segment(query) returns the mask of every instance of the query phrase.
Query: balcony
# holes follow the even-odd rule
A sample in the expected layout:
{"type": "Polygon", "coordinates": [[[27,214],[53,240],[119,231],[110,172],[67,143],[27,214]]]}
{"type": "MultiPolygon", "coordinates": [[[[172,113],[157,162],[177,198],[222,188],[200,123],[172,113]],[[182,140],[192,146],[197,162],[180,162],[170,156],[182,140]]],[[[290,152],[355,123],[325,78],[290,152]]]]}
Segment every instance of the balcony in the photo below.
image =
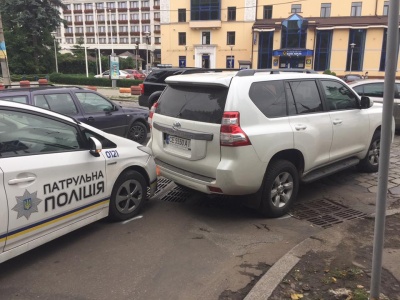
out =
{"type": "Polygon", "coordinates": [[[150,20],[149,19],[147,20],[143,20],[141,21],[143,25],[144,24],[150,24],[150,20]]]}
{"type": "Polygon", "coordinates": [[[155,10],[160,10],[160,5],[154,5],[153,8],[155,10]]]}
{"type": "Polygon", "coordinates": [[[139,11],[139,7],[134,7],[136,8],[130,8],[129,11],[139,11]]]}
{"type": "Polygon", "coordinates": [[[93,25],[94,23],[94,21],[85,21],[85,24],[88,25],[93,25]]]}
{"type": "Polygon", "coordinates": [[[72,37],[73,35],[73,33],[65,33],[65,36],[68,37],[72,37]]]}
{"type": "Polygon", "coordinates": [[[108,24],[111,22],[111,24],[116,24],[118,22],[115,20],[111,20],[113,21],[109,21],[108,24]]]}
{"type": "Polygon", "coordinates": [[[139,24],[139,20],[137,19],[133,20],[130,20],[130,23],[133,24],[139,24]]]}
{"type": "Polygon", "coordinates": [[[100,24],[105,24],[105,20],[98,20],[97,23],[100,24]]]}
{"type": "Polygon", "coordinates": [[[85,8],[84,13],[93,13],[93,9],[86,9],[85,8]]]}
{"type": "Polygon", "coordinates": [[[160,22],[160,18],[154,18],[154,21],[160,22]]]}
{"type": "Polygon", "coordinates": [[[116,12],[116,8],[107,8],[107,12],[116,12]]]}
{"type": "Polygon", "coordinates": [[[119,20],[118,23],[121,24],[128,24],[128,20],[119,20]]]}
{"type": "Polygon", "coordinates": [[[74,13],[82,13],[82,10],[73,10],[74,13]]]}
{"type": "Polygon", "coordinates": [[[140,32],[132,32],[131,30],[131,36],[140,36],[140,32]]]}
{"type": "Polygon", "coordinates": [[[156,45],[160,45],[162,43],[158,41],[155,41],[154,44],[156,45]]]}
{"type": "Polygon", "coordinates": [[[96,13],[98,14],[99,13],[104,13],[105,12],[104,8],[98,8],[100,9],[96,9],[96,13]]]}
{"type": "Polygon", "coordinates": [[[126,8],[118,8],[118,12],[127,12],[128,9],[126,8]]]}
{"type": "Polygon", "coordinates": [[[70,10],[64,10],[63,12],[64,16],[66,14],[71,14],[72,11],[70,10]]]}
{"type": "Polygon", "coordinates": [[[82,32],[77,32],[76,31],[75,36],[82,36],[85,34],[82,32]]]}
{"type": "Polygon", "coordinates": [[[141,11],[150,11],[150,7],[141,7],[141,11]]]}
{"type": "Polygon", "coordinates": [[[76,21],[75,20],[74,25],[83,25],[83,21],[76,21]]]}
{"type": "Polygon", "coordinates": [[[106,32],[99,32],[98,35],[101,36],[106,36],[106,32]]]}
{"type": "Polygon", "coordinates": [[[221,20],[208,20],[204,21],[202,20],[200,21],[190,21],[189,24],[190,28],[195,29],[217,28],[221,28],[222,24],[221,20]]]}
{"type": "Polygon", "coordinates": [[[156,34],[160,34],[162,32],[159,30],[154,30],[153,32],[156,34]]]}
{"type": "Polygon", "coordinates": [[[119,35],[120,36],[128,36],[129,33],[127,32],[121,32],[120,30],[119,35]]]}
{"type": "Polygon", "coordinates": [[[86,36],[93,36],[96,34],[93,32],[86,32],[86,36]]]}
{"type": "Polygon", "coordinates": [[[72,25],[72,21],[68,21],[67,24],[68,25],[72,25]]]}

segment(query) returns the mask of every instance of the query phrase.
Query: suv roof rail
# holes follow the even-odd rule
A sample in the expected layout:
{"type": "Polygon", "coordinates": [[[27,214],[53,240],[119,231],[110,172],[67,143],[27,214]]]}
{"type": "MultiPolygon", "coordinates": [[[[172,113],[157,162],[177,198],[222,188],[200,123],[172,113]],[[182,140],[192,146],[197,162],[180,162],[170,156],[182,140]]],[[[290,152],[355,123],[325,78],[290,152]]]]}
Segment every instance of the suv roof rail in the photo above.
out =
{"type": "Polygon", "coordinates": [[[7,89],[18,89],[23,90],[38,89],[42,89],[55,88],[53,89],[60,88],[72,88],[83,89],[82,87],[78,86],[57,86],[53,84],[48,83],[46,84],[32,83],[28,86],[22,86],[19,84],[15,84],[3,85],[5,89],[1,90],[0,91],[10,91],[7,89]]]}
{"type": "Polygon", "coordinates": [[[313,70],[307,69],[242,69],[235,75],[238,76],[242,77],[245,76],[252,76],[256,73],[261,73],[261,72],[265,73],[274,74],[278,74],[286,72],[305,73],[313,74],[317,74],[317,72],[313,70]]]}

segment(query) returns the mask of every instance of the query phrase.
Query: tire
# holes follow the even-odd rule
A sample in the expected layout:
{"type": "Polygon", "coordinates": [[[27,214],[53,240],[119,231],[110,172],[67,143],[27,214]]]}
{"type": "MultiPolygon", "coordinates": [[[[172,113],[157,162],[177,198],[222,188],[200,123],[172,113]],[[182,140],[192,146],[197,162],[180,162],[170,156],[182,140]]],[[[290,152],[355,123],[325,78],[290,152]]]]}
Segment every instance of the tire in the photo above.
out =
{"type": "Polygon", "coordinates": [[[262,215],[266,217],[275,218],[280,217],[286,214],[297,197],[299,182],[299,177],[297,169],[291,162],[284,160],[276,160],[271,162],[264,177],[263,185],[260,190],[260,207],[259,209],[262,215]]]}
{"type": "Polygon", "coordinates": [[[124,171],[118,178],[113,188],[110,201],[109,212],[109,218],[116,221],[120,221],[124,220],[129,219],[135,216],[139,213],[147,199],[147,185],[145,180],[143,176],[139,173],[135,171],[124,171]]]}
{"type": "Polygon", "coordinates": [[[380,131],[376,131],[373,136],[367,153],[365,158],[361,160],[359,164],[358,165],[358,169],[363,172],[371,173],[378,172],[379,166],[380,145],[380,141],[381,135],[380,131]]]}
{"type": "Polygon", "coordinates": [[[147,138],[148,131],[147,130],[146,126],[141,122],[137,122],[134,122],[130,128],[127,135],[127,138],[132,140],[138,143],[143,144],[147,138]]]}

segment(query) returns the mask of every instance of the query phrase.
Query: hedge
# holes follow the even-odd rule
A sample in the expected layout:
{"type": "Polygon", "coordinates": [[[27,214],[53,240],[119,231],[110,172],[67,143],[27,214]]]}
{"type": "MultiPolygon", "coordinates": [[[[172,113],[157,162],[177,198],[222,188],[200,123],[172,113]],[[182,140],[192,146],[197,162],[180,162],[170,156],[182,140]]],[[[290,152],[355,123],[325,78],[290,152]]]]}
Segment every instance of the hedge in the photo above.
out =
{"type": "MultiPolygon", "coordinates": [[[[87,77],[84,75],[76,75],[56,73],[52,73],[49,78],[51,83],[63,84],[80,85],[102,86],[107,87],[112,87],[112,80],[105,78],[101,78],[87,77]]],[[[126,87],[135,86],[143,82],[141,80],[119,79],[117,81],[117,87],[126,87]]]]}
{"type": "Polygon", "coordinates": [[[38,79],[43,78],[49,79],[49,74],[31,74],[25,75],[25,74],[23,75],[11,75],[11,81],[20,82],[18,81],[25,80],[34,81],[38,81],[38,79]]]}

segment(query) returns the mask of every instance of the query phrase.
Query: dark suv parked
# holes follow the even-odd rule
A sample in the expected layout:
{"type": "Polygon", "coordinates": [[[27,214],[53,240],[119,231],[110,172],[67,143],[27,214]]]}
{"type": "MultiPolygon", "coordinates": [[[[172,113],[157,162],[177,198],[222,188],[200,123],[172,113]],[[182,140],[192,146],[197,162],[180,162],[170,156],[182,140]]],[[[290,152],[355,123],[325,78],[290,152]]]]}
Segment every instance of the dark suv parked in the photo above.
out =
{"type": "Polygon", "coordinates": [[[39,86],[40,87],[20,88],[8,88],[4,90],[0,90],[0,100],[11,101],[28,104],[58,112],[59,113],[73,117],[78,120],[109,133],[121,136],[135,141],[139,143],[144,143],[146,139],[149,128],[147,120],[149,113],[147,109],[139,108],[129,108],[118,105],[94,91],[78,87],[39,86]]]}
{"type": "Polygon", "coordinates": [[[147,107],[150,109],[152,106],[158,99],[166,86],[165,79],[170,76],[184,74],[202,73],[207,72],[212,72],[231,71],[234,69],[216,69],[194,68],[179,68],[175,67],[173,68],[165,68],[155,69],[150,73],[148,75],[141,85],[141,93],[139,97],[139,105],[147,107]]]}

